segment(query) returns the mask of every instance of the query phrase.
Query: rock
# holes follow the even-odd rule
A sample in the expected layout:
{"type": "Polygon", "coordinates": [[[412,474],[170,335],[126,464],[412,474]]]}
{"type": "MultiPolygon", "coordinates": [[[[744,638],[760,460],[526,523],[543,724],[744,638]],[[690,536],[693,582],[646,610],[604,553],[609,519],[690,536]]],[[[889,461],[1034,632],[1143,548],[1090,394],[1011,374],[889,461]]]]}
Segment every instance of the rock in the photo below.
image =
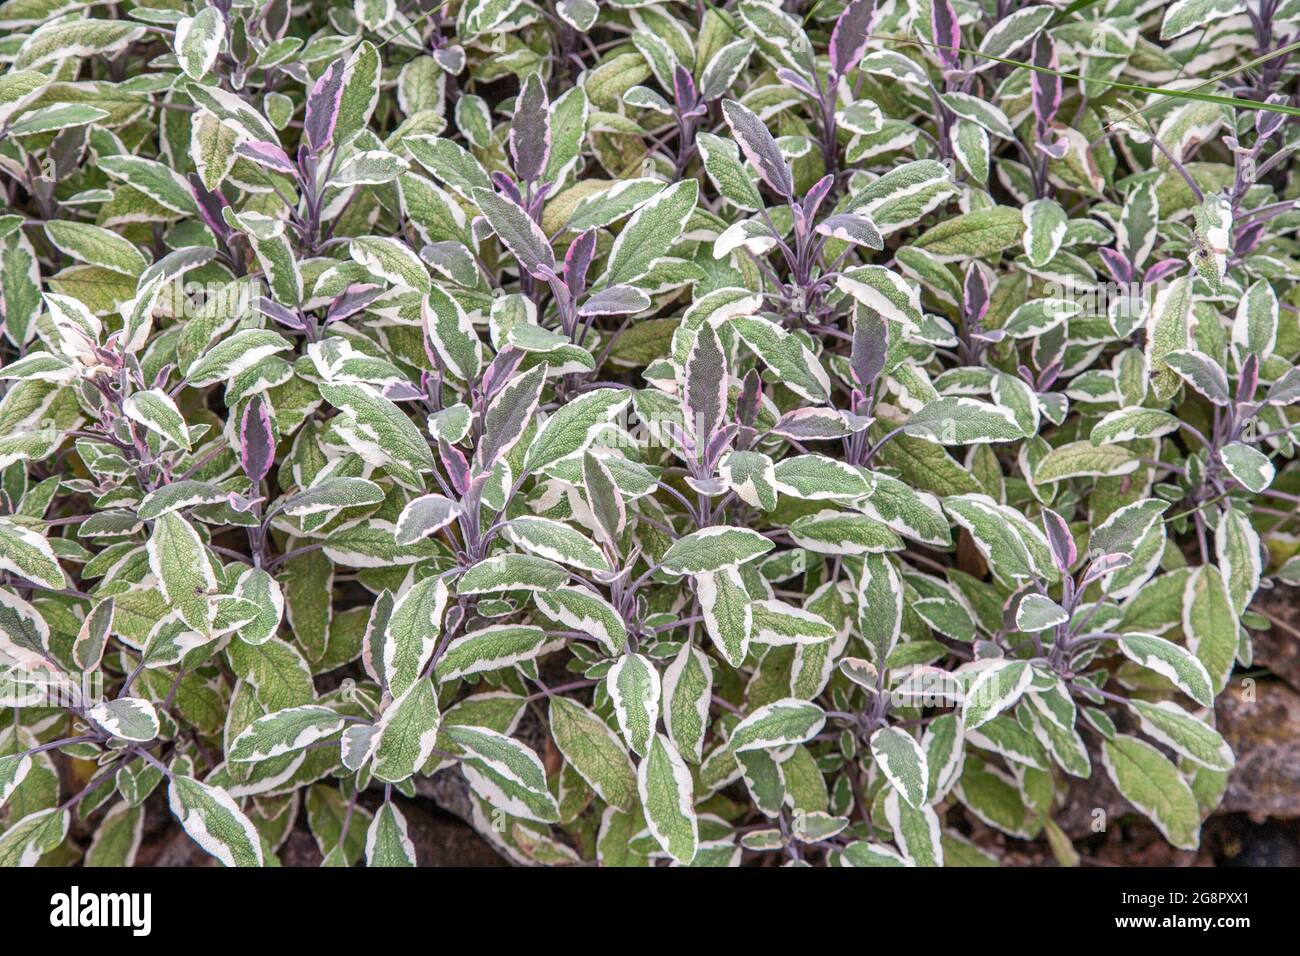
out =
{"type": "Polygon", "coordinates": [[[1231,746],[1237,758],[1219,813],[1244,812],[1256,819],[1271,817],[1287,819],[1300,817],[1300,693],[1281,680],[1237,678],[1219,698],[1216,707],[1219,729],[1231,746]]]}
{"type": "Polygon", "coordinates": [[[1296,690],[1300,692],[1300,636],[1287,630],[1285,625],[1300,629],[1300,614],[1296,613],[1300,605],[1300,588],[1280,585],[1258,594],[1251,609],[1266,615],[1276,623],[1267,631],[1252,632],[1253,664],[1266,667],[1296,690]],[[1278,626],[1278,620],[1285,626],[1278,626]]]}
{"type": "Polygon", "coordinates": [[[469,826],[455,818],[411,801],[401,801],[401,810],[407,821],[409,835],[415,847],[418,865],[428,867],[453,866],[505,866],[510,865],[469,826]]]}

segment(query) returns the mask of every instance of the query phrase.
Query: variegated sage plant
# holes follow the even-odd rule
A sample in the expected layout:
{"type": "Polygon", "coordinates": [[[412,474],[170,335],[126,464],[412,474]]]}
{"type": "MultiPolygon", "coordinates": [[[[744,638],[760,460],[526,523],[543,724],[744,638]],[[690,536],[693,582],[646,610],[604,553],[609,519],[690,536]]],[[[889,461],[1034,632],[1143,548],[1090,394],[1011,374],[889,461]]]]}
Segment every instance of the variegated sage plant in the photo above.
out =
{"type": "Polygon", "coordinates": [[[525,865],[991,865],[1019,841],[1039,841],[1064,864],[1087,852],[1055,819],[1068,794],[1104,775],[1129,805],[1177,848],[1194,849],[1235,763],[1213,713],[1265,618],[1249,609],[1258,588],[1300,579],[1296,426],[1300,355],[1295,0],[1024,2],[997,0],[355,0],[137,0],[0,1],[0,703],[0,864],[127,865],[177,826],[224,865],[272,865],[295,828],[309,831],[326,866],[414,864],[410,802],[459,787],[462,811],[502,855],[525,865]]]}

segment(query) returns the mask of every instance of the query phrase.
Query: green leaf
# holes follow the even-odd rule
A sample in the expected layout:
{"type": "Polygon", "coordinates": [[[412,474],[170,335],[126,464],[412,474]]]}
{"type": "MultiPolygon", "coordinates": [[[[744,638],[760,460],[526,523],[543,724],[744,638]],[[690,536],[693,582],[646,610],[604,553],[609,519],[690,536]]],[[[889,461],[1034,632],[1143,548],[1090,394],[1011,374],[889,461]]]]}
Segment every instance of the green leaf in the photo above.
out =
{"type": "Polygon", "coordinates": [[[209,597],[217,592],[217,580],[208,559],[207,552],[195,529],[176,512],[168,512],[157,519],[147,545],[149,564],[168,603],[188,626],[203,635],[208,635],[215,615],[215,605],[209,597]]]}
{"type": "Polygon", "coordinates": [[[1122,796],[1152,821],[1170,843],[1179,848],[1195,850],[1199,845],[1200,814],[1194,795],[1173,763],[1154,747],[1131,735],[1119,734],[1112,739],[1102,741],[1103,763],[1112,781],[1122,796]]]}
{"type": "Polygon", "coordinates": [[[689,769],[670,741],[661,734],[655,734],[648,753],[638,766],[638,788],[647,823],[659,846],[681,865],[689,864],[696,856],[699,846],[699,824],[694,807],[694,788],[689,769]]]}
{"type": "Polygon", "coordinates": [[[131,697],[120,697],[113,700],[101,702],[86,711],[86,716],[114,737],[134,742],[147,742],[158,736],[160,728],[158,715],[152,703],[147,700],[131,697]]]}
{"type": "Polygon", "coordinates": [[[641,756],[646,756],[658,722],[661,703],[661,684],[658,672],[648,658],[639,654],[629,653],[622,656],[607,672],[605,685],[615,709],[615,714],[624,739],[633,752],[641,756]]]}
{"type": "Polygon", "coordinates": [[[965,692],[961,713],[962,724],[968,731],[979,727],[1016,703],[1032,683],[1034,676],[1033,669],[1028,662],[1021,660],[996,660],[979,669],[965,692]]]}
{"type": "Polygon", "coordinates": [[[390,693],[402,697],[424,672],[434,652],[442,627],[443,616],[449,600],[449,592],[445,580],[440,576],[418,581],[394,604],[383,639],[381,659],[383,676],[390,693]]]}
{"type": "Polygon", "coordinates": [[[1021,243],[1025,229],[1020,210],[1005,206],[992,206],[947,219],[932,227],[912,244],[946,260],[969,258],[992,257],[1021,243]]]}
{"type": "Polygon", "coordinates": [[[58,847],[66,838],[70,822],[70,815],[67,809],[53,807],[35,811],[10,824],[0,836],[0,867],[35,867],[42,856],[58,847]]]}
{"type": "Polygon", "coordinates": [[[346,722],[335,710],[319,705],[307,705],[274,712],[259,718],[243,730],[228,748],[227,759],[237,762],[255,762],[302,750],[341,731],[346,722]]]}
{"type": "Polygon", "coordinates": [[[813,703],[792,698],[786,698],[763,706],[742,720],[733,730],[728,742],[728,748],[734,752],[778,748],[809,740],[820,732],[825,723],[825,714],[822,708],[813,703]]]}
{"type": "Polygon", "coordinates": [[[605,429],[630,401],[630,394],[620,389],[600,388],[585,393],[559,408],[540,428],[530,443],[523,462],[522,473],[530,473],[587,450],[601,430],[605,429]]]}
{"type": "Polygon", "coordinates": [[[1229,680],[1237,651],[1240,625],[1222,576],[1217,568],[1207,565],[1197,568],[1188,579],[1183,600],[1182,624],[1188,647],[1204,665],[1216,693],[1222,692],[1229,680]]]}
{"type": "Polygon", "coordinates": [[[161,436],[181,448],[189,450],[191,446],[185,420],[175,403],[167,394],[157,389],[133,393],[123,404],[123,411],[127,417],[161,436]]]}
{"type": "Polygon", "coordinates": [[[1011,441],[1023,438],[1025,434],[1009,409],[968,398],[946,397],[929,402],[909,418],[903,430],[906,434],[945,445],[965,445],[979,443],[1011,441]]]}
{"type": "Polygon", "coordinates": [[[608,572],[610,568],[607,560],[598,547],[580,532],[560,522],[536,516],[523,516],[511,520],[504,528],[505,536],[516,545],[544,558],[592,572],[608,572]]]}
{"type": "Polygon", "coordinates": [[[403,814],[390,802],[385,802],[372,820],[366,834],[365,853],[367,865],[371,867],[415,867],[417,863],[414,845],[409,836],[407,823],[403,814]]]}
{"type": "Polygon", "coordinates": [[[426,677],[418,679],[398,697],[389,704],[374,728],[373,747],[373,773],[376,779],[390,783],[396,783],[405,780],[422,768],[429,758],[437,741],[440,717],[435,688],[431,679],[426,677]]]}
{"type": "Polygon", "coordinates": [[[663,570],[673,574],[696,575],[716,572],[745,563],[771,551],[775,547],[769,539],[751,529],[723,526],[714,526],[690,533],[674,542],[665,553],[660,563],[663,570]]]}
{"type": "Polygon", "coordinates": [[[188,776],[177,774],[171,778],[168,790],[169,807],[188,834],[202,849],[228,867],[259,867],[264,865],[263,843],[256,828],[225,789],[207,784],[188,776]]]}
{"type": "Polygon", "coordinates": [[[636,770],[621,740],[599,717],[577,702],[554,694],[549,700],[549,724],[551,733],[560,752],[599,797],[607,803],[626,812],[633,810],[637,802],[637,785],[636,770]]]}
{"type": "Polygon", "coordinates": [[[547,635],[541,628],[528,625],[503,624],[490,626],[461,635],[449,644],[435,666],[434,672],[440,684],[473,674],[496,670],[533,659],[540,653],[547,641],[547,635]]]}
{"type": "Polygon", "coordinates": [[[32,529],[5,518],[0,518],[0,570],[8,571],[46,588],[61,589],[66,586],[66,579],[55,552],[44,536],[32,529]]]}
{"type": "Polygon", "coordinates": [[[1235,758],[1228,744],[1218,732],[1203,721],[1193,716],[1171,701],[1144,701],[1135,699],[1128,702],[1129,707],[1137,714],[1144,733],[1195,763],[1213,770],[1230,771],[1235,763],[1235,758]]]}
{"type": "Polygon", "coordinates": [[[1215,690],[1205,666],[1189,651],[1169,641],[1151,634],[1129,633],[1121,636],[1118,641],[1119,649],[1134,662],[1165,677],[1194,700],[1206,707],[1212,706],[1215,694],[1215,690]]]}
{"type": "Polygon", "coordinates": [[[485,728],[462,726],[446,727],[447,736],[463,749],[462,769],[472,788],[494,807],[516,817],[541,823],[552,823],[559,821],[559,809],[547,786],[545,771],[540,760],[532,750],[508,736],[485,728]]]}

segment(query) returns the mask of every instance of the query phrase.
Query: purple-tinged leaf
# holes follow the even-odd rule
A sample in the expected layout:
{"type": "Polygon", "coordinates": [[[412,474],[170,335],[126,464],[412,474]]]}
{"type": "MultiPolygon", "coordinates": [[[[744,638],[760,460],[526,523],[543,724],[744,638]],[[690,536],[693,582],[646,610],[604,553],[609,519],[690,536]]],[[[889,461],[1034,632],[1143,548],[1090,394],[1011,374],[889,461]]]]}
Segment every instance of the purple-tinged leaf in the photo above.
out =
{"type": "Polygon", "coordinates": [[[278,144],[259,141],[247,141],[237,145],[235,150],[237,154],[268,168],[291,175],[296,177],[298,171],[292,160],[278,144]]]}
{"type": "Polygon", "coordinates": [[[473,194],[477,205],[497,235],[518,261],[521,268],[536,278],[546,280],[555,276],[556,264],[551,246],[541,228],[522,207],[510,199],[483,188],[475,188],[473,194]]]}
{"type": "Polygon", "coordinates": [[[1185,260],[1179,259],[1166,259],[1154,264],[1147,269],[1143,276],[1143,283],[1158,283],[1181,269],[1185,264],[1185,260]]]}
{"type": "Polygon", "coordinates": [[[866,51],[874,13],[874,0],[850,0],[837,20],[830,39],[829,52],[832,68],[839,77],[845,76],[858,65],[866,51]]]}
{"type": "Polygon", "coordinates": [[[714,434],[706,447],[703,465],[710,471],[714,470],[723,453],[730,449],[731,442],[739,427],[736,423],[732,422],[725,425],[714,434]]]}
{"type": "Polygon", "coordinates": [[[808,83],[806,79],[796,72],[788,68],[783,67],[777,70],[777,77],[783,82],[798,89],[810,97],[817,98],[818,95],[816,89],[808,83]]]}
{"type": "Polygon", "coordinates": [[[335,59],[315,83],[307,100],[304,124],[304,132],[312,150],[319,153],[330,143],[336,126],[344,90],[345,60],[341,57],[335,59]]]}
{"type": "Polygon", "coordinates": [[[931,26],[937,54],[945,70],[957,70],[960,65],[961,34],[958,19],[950,0],[931,0],[931,26]]]}
{"type": "Polygon", "coordinates": [[[563,278],[573,298],[578,299],[585,292],[587,275],[595,254],[597,237],[595,229],[587,229],[571,242],[565,256],[563,278]]]}
{"type": "Polygon", "coordinates": [[[269,472],[274,462],[276,440],[271,422],[269,404],[262,393],[256,393],[245,407],[240,423],[239,435],[241,468],[252,482],[260,482],[269,472]]]}
{"type": "MultiPolygon", "coordinates": [[[[1286,119],[1286,114],[1272,111],[1258,110],[1255,115],[1255,126],[1257,135],[1260,141],[1270,138],[1281,128],[1286,119]]],[[[1266,103],[1277,105],[1288,103],[1288,97],[1281,93],[1273,93],[1267,97],[1266,103]]]]}
{"type": "Polygon", "coordinates": [[[188,178],[194,200],[205,223],[214,234],[223,242],[231,230],[224,220],[222,210],[229,204],[219,191],[208,191],[196,174],[190,174],[188,178]]]}
{"type": "Polygon", "coordinates": [[[762,392],[762,382],[761,377],[757,369],[751,369],[744,378],[741,391],[736,404],[736,415],[739,422],[746,428],[752,428],[757,418],[762,392]]]}
{"type": "Polygon", "coordinates": [[[333,299],[327,312],[326,323],[343,320],[363,310],[373,301],[385,294],[386,290],[380,286],[364,283],[353,283],[340,295],[333,299]]]}
{"type": "Polygon", "coordinates": [[[857,387],[865,393],[871,386],[883,370],[888,350],[888,330],[886,322],[878,312],[859,304],[854,310],[854,324],[850,363],[857,387]]]}
{"type": "Polygon", "coordinates": [[[1133,267],[1127,258],[1116,250],[1109,248],[1103,248],[1098,251],[1101,258],[1108,271],[1116,283],[1125,285],[1133,281],[1133,267]]]}
{"type": "Polygon", "coordinates": [[[546,91],[538,73],[532,72],[525,80],[516,101],[509,133],[509,144],[514,163],[515,171],[521,181],[535,183],[546,169],[551,149],[551,135],[549,119],[549,103],[546,91]]]}
{"type": "Polygon", "coordinates": [[[817,225],[815,231],[830,238],[863,246],[877,250],[883,249],[883,239],[873,222],[865,215],[850,213],[839,213],[827,217],[817,225]]]}
{"type": "Polygon", "coordinates": [[[1240,225],[1232,242],[1236,257],[1243,257],[1254,251],[1266,234],[1269,224],[1267,220],[1273,216],[1265,213],[1262,218],[1240,225]]]}
{"type": "Polygon", "coordinates": [[[426,392],[408,382],[400,381],[390,381],[383,385],[380,392],[384,397],[394,402],[421,400],[427,398],[426,392]]]}
{"type": "Polygon", "coordinates": [[[267,297],[259,297],[254,304],[259,312],[284,326],[297,330],[302,330],[306,327],[301,316],[297,311],[288,308],[267,297]]]}
{"type": "Polygon", "coordinates": [[[1252,402],[1259,383],[1259,358],[1257,353],[1252,351],[1247,356],[1242,364],[1235,399],[1238,405],[1252,402]]]}
{"type": "Polygon", "coordinates": [[[590,297],[578,310],[580,316],[597,315],[613,315],[634,314],[649,308],[651,301],[649,295],[640,289],[626,285],[614,285],[601,290],[590,297]]]}
{"type": "Polygon", "coordinates": [[[476,466],[479,473],[486,473],[518,443],[537,412],[545,379],[545,365],[539,364],[507,384],[489,406],[484,419],[484,436],[477,449],[476,466]]]}
{"type": "Polygon", "coordinates": [[[704,447],[721,426],[727,411],[727,362],[717,335],[712,326],[706,323],[699,328],[685,366],[685,406],[691,417],[687,423],[688,429],[695,439],[697,449],[704,447]]]}
{"type": "Polygon", "coordinates": [[[735,100],[724,100],[722,106],[725,119],[743,153],[765,183],[781,197],[788,201],[792,199],[794,190],[792,174],[782,155],[775,139],[760,118],[735,100]]]}
{"type": "Polygon", "coordinates": [[[827,174],[814,184],[805,196],[801,205],[804,216],[809,220],[814,219],[818,210],[833,187],[835,179],[834,174],[827,174]]]}
{"type": "Polygon", "coordinates": [[[504,172],[498,170],[491,173],[490,178],[496,189],[518,205],[523,206],[524,201],[523,196],[515,182],[504,172]]]}
{"type": "Polygon", "coordinates": [[[966,271],[963,283],[963,314],[966,320],[972,327],[979,328],[982,324],[990,304],[990,277],[986,266],[977,261],[972,261],[966,271]]]}
{"type": "Polygon", "coordinates": [[[506,385],[522,363],[526,353],[507,344],[496,355],[484,371],[480,379],[480,389],[485,399],[489,402],[494,398],[498,391],[506,385]]]}
{"type": "Polygon", "coordinates": [[[457,448],[440,439],[438,445],[439,456],[450,479],[453,490],[460,496],[464,496],[469,487],[470,481],[470,471],[468,462],[464,454],[457,448]]]}
{"type": "Polygon", "coordinates": [[[1045,136],[1060,106],[1063,93],[1063,86],[1061,78],[1053,72],[1042,72],[1042,70],[1056,71],[1058,67],[1057,54],[1054,42],[1047,33],[1041,33],[1036,40],[1033,49],[1033,64],[1041,69],[1031,72],[1031,98],[1040,137],[1045,136]]]}
{"type": "Polygon", "coordinates": [[[1067,523],[1057,512],[1043,507],[1042,522],[1056,566],[1063,576],[1068,574],[1078,557],[1076,543],[1067,523]]]}
{"type": "Polygon", "coordinates": [[[698,103],[698,95],[697,88],[691,73],[680,64],[676,64],[673,73],[673,80],[675,104],[679,112],[684,115],[690,113],[698,103]]]}
{"type": "Polygon", "coordinates": [[[800,441],[823,440],[845,437],[853,433],[845,414],[837,410],[826,408],[800,408],[787,413],[771,429],[772,434],[800,441]]]}

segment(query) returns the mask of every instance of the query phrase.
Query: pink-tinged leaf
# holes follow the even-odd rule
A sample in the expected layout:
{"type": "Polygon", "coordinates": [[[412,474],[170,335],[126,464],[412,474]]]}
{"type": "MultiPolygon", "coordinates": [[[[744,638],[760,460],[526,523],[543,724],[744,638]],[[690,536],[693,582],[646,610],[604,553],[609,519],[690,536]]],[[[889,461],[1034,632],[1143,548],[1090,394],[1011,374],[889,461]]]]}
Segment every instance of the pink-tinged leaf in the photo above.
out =
{"type": "Polygon", "coordinates": [[[698,102],[698,91],[691,73],[678,63],[674,68],[673,79],[675,104],[679,112],[685,115],[693,110],[698,102]]]}
{"type": "Polygon", "coordinates": [[[832,67],[838,76],[845,76],[859,64],[866,50],[874,13],[874,0],[852,0],[845,7],[833,29],[830,40],[829,51],[832,67]]]}
{"type": "Polygon", "coordinates": [[[783,67],[777,70],[777,77],[783,82],[798,89],[807,95],[816,98],[818,94],[815,88],[810,85],[800,74],[788,68],[783,67]]]}
{"type": "Polygon", "coordinates": [[[931,0],[931,24],[937,54],[945,70],[959,69],[961,40],[960,27],[956,13],[950,0],[931,0]]]}
{"type": "Polygon", "coordinates": [[[736,403],[736,416],[742,425],[748,428],[752,427],[757,418],[762,392],[762,381],[757,369],[751,369],[744,378],[741,391],[736,403]]]}
{"type": "Polygon", "coordinates": [[[976,261],[972,261],[965,274],[963,285],[963,314],[970,325],[977,327],[981,325],[988,310],[990,302],[990,278],[986,267],[976,261]]]}
{"type": "Polygon", "coordinates": [[[360,283],[352,283],[344,292],[332,301],[327,314],[326,322],[341,321],[361,311],[368,305],[387,291],[383,288],[376,285],[360,283]]]}
{"type": "Polygon", "coordinates": [[[259,297],[254,304],[259,312],[284,326],[298,330],[304,329],[305,325],[299,313],[284,306],[267,297],[259,297]]]}
{"type": "Polygon", "coordinates": [[[839,213],[827,217],[818,224],[815,231],[828,237],[878,250],[883,249],[883,239],[876,227],[868,217],[852,213],[839,213]]]}
{"type": "Polygon", "coordinates": [[[1057,512],[1044,507],[1042,517],[1042,522],[1055,563],[1062,575],[1066,575],[1077,559],[1077,546],[1067,523],[1057,512]]]}
{"type": "Polygon", "coordinates": [[[314,151],[320,152],[330,143],[337,123],[344,87],[345,62],[341,57],[334,60],[317,81],[308,97],[305,114],[304,129],[308,142],[314,151]]]}
{"type": "Polygon", "coordinates": [[[496,189],[516,204],[522,206],[524,201],[523,197],[514,181],[504,172],[497,170],[490,173],[490,178],[496,189]]]}
{"type": "Polygon", "coordinates": [[[806,218],[810,220],[814,218],[819,208],[829,193],[834,184],[835,178],[834,174],[827,174],[820,179],[809,191],[805,196],[802,202],[802,209],[806,218]]]}
{"type": "Polygon", "coordinates": [[[449,476],[453,490],[459,495],[463,496],[468,489],[470,480],[470,471],[467,459],[460,450],[440,439],[438,446],[440,458],[449,476]]]}
{"type": "Polygon", "coordinates": [[[651,300],[648,294],[641,290],[627,285],[613,285],[594,294],[578,309],[581,316],[596,315],[612,315],[633,314],[644,310],[650,306],[651,300]]]}
{"type": "MultiPolygon", "coordinates": [[[[1286,119],[1285,114],[1278,112],[1259,110],[1255,116],[1255,126],[1258,138],[1261,141],[1269,138],[1281,128],[1286,119]]],[[[1288,97],[1281,93],[1274,93],[1267,98],[1266,102],[1276,105],[1288,103],[1288,97]]]]}
{"type": "Polygon", "coordinates": [[[388,382],[381,388],[381,394],[386,398],[394,402],[409,401],[427,398],[425,392],[408,382],[388,382]]]}
{"type": "Polygon", "coordinates": [[[1133,280],[1133,270],[1132,265],[1127,258],[1117,251],[1110,248],[1101,248],[1099,253],[1108,271],[1116,282],[1120,284],[1127,284],[1133,280]]]}
{"type": "Polygon", "coordinates": [[[587,275],[596,250],[596,229],[588,229],[575,238],[566,252],[563,277],[566,285],[575,300],[585,292],[587,275]]]}
{"type": "Polygon", "coordinates": [[[1058,70],[1057,54],[1054,42],[1047,33],[1041,33],[1036,40],[1033,49],[1033,63],[1041,69],[1033,71],[1031,75],[1032,103],[1040,136],[1044,135],[1055,117],[1061,102],[1063,91],[1062,79],[1054,73],[1040,70],[1058,70]]]}
{"type": "Polygon", "coordinates": [[[1250,352],[1242,364],[1235,399],[1238,404],[1253,401],[1259,382],[1259,362],[1258,353],[1250,352]]]}
{"type": "Polygon", "coordinates": [[[855,310],[854,326],[850,362],[857,386],[865,393],[883,371],[888,351],[888,330],[886,322],[878,312],[860,305],[855,310]]]}
{"type": "Polygon", "coordinates": [[[521,268],[534,277],[545,280],[555,276],[556,263],[550,244],[541,228],[520,205],[508,198],[483,188],[475,188],[473,192],[475,202],[496,234],[518,261],[521,268]]]}
{"type": "Polygon", "coordinates": [[[298,170],[291,159],[278,144],[260,141],[247,141],[236,146],[236,153],[258,164],[274,170],[296,176],[298,170]]]}
{"type": "Polygon", "coordinates": [[[489,406],[484,421],[484,436],[478,445],[476,465],[479,471],[486,473],[513,448],[523,435],[537,411],[545,378],[545,365],[539,364],[504,386],[489,406]]]}
{"type": "Polygon", "coordinates": [[[696,448],[704,448],[713,434],[720,428],[727,409],[727,381],[726,358],[714,328],[706,323],[699,328],[685,367],[685,401],[691,417],[687,425],[694,438],[696,448]]]}
{"type": "Polygon", "coordinates": [[[765,183],[782,198],[791,200],[794,190],[792,174],[781,153],[775,139],[760,118],[738,102],[724,99],[722,106],[725,119],[737,143],[747,159],[765,183]]]}
{"type": "Polygon", "coordinates": [[[256,393],[245,407],[240,423],[240,461],[244,472],[252,482],[260,482],[269,472],[274,462],[276,441],[271,421],[268,403],[262,393],[256,393]]]}
{"type": "Polygon", "coordinates": [[[1154,264],[1145,271],[1143,278],[1144,283],[1156,283],[1168,277],[1182,268],[1185,264],[1185,260],[1179,259],[1167,259],[1154,264]]]}
{"type": "Polygon", "coordinates": [[[221,193],[207,190],[196,174],[190,174],[188,178],[194,200],[205,223],[220,240],[229,234],[229,228],[224,219],[222,211],[229,204],[221,193]]]}
{"type": "Polygon", "coordinates": [[[509,132],[509,143],[514,162],[514,170],[523,182],[536,182],[545,170],[549,159],[551,147],[551,136],[549,120],[549,103],[544,85],[535,71],[529,74],[524,82],[517,98],[509,132]]]}
{"type": "Polygon", "coordinates": [[[1132,555],[1125,553],[1100,554],[1089,563],[1088,569],[1079,583],[1078,589],[1082,591],[1094,582],[1106,575],[1122,569],[1132,564],[1132,555]]]}
{"type": "Polygon", "coordinates": [[[501,388],[505,386],[521,364],[526,353],[507,344],[493,359],[483,373],[480,380],[480,389],[486,401],[491,402],[501,388]]]}

